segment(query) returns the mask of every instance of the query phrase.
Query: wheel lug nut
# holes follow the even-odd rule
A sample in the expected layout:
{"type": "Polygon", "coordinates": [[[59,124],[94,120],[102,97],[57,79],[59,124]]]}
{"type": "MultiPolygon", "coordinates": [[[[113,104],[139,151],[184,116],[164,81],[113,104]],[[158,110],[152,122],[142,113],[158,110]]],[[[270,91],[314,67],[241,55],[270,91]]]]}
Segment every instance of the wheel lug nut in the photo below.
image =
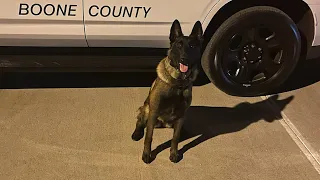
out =
{"type": "Polygon", "coordinates": [[[250,46],[253,48],[255,48],[255,45],[253,44],[250,46]]]}

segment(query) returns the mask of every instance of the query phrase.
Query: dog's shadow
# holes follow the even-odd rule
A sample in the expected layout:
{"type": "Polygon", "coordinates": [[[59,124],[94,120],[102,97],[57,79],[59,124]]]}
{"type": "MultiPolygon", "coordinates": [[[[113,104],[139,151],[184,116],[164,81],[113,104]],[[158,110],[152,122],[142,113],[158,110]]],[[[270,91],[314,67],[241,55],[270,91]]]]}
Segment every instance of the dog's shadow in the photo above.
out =
{"type": "MultiPolygon", "coordinates": [[[[189,143],[183,146],[179,151],[180,156],[179,161],[183,158],[183,154],[190,149],[206,141],[207,140],[219,135],[236,132],[246,128],[251,124],[259,121],[260,120],[264,120],[268,122],[272,122],[281,118],[281,112],[293,99],[293,95],[280,101],[278,95],[274,95],[268,100],[264,100],[253,104],[245,102],[246,103],[241,103],[232,108],[226,107],[214,107],[194,106],[190,107],[188,111],[181,135],[180,142],[181,142],[194,137],[200,136],[189,143]],[[277,108],[270,109],[269,101],[273,102],[277,104],[277,108]]],[[[161,152],[171,146],[171,140],[170,140],[158,146],[152,153],[153,159],[161,152]]]]}

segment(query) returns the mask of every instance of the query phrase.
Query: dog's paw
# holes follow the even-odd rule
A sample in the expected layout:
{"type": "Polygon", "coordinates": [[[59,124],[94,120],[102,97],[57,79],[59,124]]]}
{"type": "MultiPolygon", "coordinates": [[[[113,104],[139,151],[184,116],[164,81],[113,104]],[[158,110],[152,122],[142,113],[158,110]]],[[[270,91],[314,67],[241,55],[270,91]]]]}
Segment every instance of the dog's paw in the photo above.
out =
{"type": "Polygon", "coordinates": [[[178,152],[174,151],[170,153],[170,158],[169,156],[170,161],[174,163],[178,163],[181,159],[181,158],[178,152]]]}
{"type": "Polygon", "coordinates": [[[150,164],[151,163],[153,159],[152,158],[151,153],[147,153],[143,152],[142,157],[143,162],[147,164],[150,164]]]}
{"type": "Polygon", "coordinates": [[[134,131],[131,137],[134,141],[138,141],[143,138],[144,134],[144,131],[134,131]]]}

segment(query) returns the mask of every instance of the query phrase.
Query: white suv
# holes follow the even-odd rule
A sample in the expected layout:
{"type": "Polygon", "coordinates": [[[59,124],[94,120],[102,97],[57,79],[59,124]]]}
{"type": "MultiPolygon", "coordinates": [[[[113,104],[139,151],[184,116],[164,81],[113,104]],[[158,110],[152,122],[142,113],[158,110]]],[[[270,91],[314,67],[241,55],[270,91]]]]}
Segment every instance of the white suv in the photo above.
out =
{"type": "MultiPolygon", "coordinates": [[[[73,49],[80,49],[78,58],[68,58],[66,65],[70,65],[71,60],[76,64],[87,62],[87,66],[104,66],[116,69],[123,66],[136,67],[136,66],[153,68],[152,59],[160,62],[161,58],[152,58],[158,50],[162,52],[169,47],[169,32],[172,22],[177,18],[180,22],[184,33],[189,34],[194,23],[200,19],[203,27],[205,39],[203,49],[202,65],[203,71],[212,82],[219,88],[230,95],[243,96],[249,96],[262,94],[283,83],[294,69],[299,59],[305,58],[313,47],[320,45],[320,28],[317,20],[320,16],[320,0],[200,0],[196,1],[176,0],[58,0],[48,2],[44,0],[22,0],[18,1],[2,0],[0,8],[0,24],[1,67],[22,67],[27,64],[27,58],[17,59],[14,55],[34,55],[48,55],[43,64],[39,58],[27,66],[53,66],[63,67],[62,55],[77,55],[73,49]],[[92,56],[82,56],[89,49],[94,53],[98,49],[115,57],[105,61],[108,65],[99,64],[92,56]],[[130,61],[122,61],[127,49],[135,49],[130,61]],[[115,53],[116,49],[121,49],[120,54],[115,53]],[[30,52],[36,48],[36,53],[30,52]],[[135,57],[137,52],[143,52],[135,57]],[[143,58],[143,54],[147,56],[143,58]]],[[[38,56],[32,56],[35,60],[38,56]]]]}

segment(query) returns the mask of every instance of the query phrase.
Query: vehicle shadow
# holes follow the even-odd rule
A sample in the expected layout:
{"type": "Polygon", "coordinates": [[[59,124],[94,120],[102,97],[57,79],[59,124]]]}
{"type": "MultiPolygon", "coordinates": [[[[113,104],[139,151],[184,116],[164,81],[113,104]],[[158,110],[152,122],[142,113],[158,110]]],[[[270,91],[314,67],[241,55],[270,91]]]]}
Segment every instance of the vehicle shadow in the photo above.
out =
{"type": "MultiPolygon", "coordinates": [[[[97,88],[130,87],[150,87],[153,81],[157,76],[155,72],[6,72],[3,76],[1,82],[1,89],[24,89],[47,88],[97,88]]],[[[202,74],[198,76],[204,78],[198,78],[195,83],[195,86],[201,86],[210,82],[207,77],[202,74]]]]}
{"type": "MultiPolygon", "coordinates": [[[[24,89],[47,88],[102,88],[109,87],[107,88],[118,87],[150,87],[153,81],[156,77],[156,72],[32,72],[6,72],[2,78],[1,83],[1,89],[24,89]]],[[[318,72],[320,65],[320,58],[315,58],[302,61],[298,64],[294,72],[284,84],[273,91],[269,94],[275,94],[294,90],[302,88],[313,84],[319,82],[320,78],[320,74],[318,72]]],[[[205,74],[201,71],[195,83],[195,86],[202,86],[210,83],[205,74]]]]}
{"type": "Polygon", "coordinates": [[[295,90],[303,88],[311,85],[316,83],[320,81],[320,73],[318,72],[320,69],[320,56],[319,58],[315,58],[301,61],[298,63],[296,68],[286,82],[279,87],[272,91],[270,94],[274,94],[286,92],[295,90]]]}
{"type": "MultiPolygon", "coordinates": [[[[264,100],[253,104],[247,102],[241,103],[232,108],[226,107],[216,107],[194,106],[189,109],[186,118],[181,135],[180,142],[182,142],[193,137],[200,136],[189,143],[183,146],[179,151],[180,157],[179,161],[183,158],[183,154],[192,148],[210,139],[220,135],[237,132],[243,130],[251,124],[263,120],[270,123],[274,121],[282,118],[281,113],[289,103],[293,100],[293,96],[280,100],[278,95],[270,97],[271,99],[264,100]],[[268,112],[267,107],[270,100],[276,102],[279,107],[276,113],[272,112],[268,112]]],[[[157,155],[165,149],[170,148],[171,139],[155,148],[152,152],[153,159],[155,159],[157,155]]]]}

